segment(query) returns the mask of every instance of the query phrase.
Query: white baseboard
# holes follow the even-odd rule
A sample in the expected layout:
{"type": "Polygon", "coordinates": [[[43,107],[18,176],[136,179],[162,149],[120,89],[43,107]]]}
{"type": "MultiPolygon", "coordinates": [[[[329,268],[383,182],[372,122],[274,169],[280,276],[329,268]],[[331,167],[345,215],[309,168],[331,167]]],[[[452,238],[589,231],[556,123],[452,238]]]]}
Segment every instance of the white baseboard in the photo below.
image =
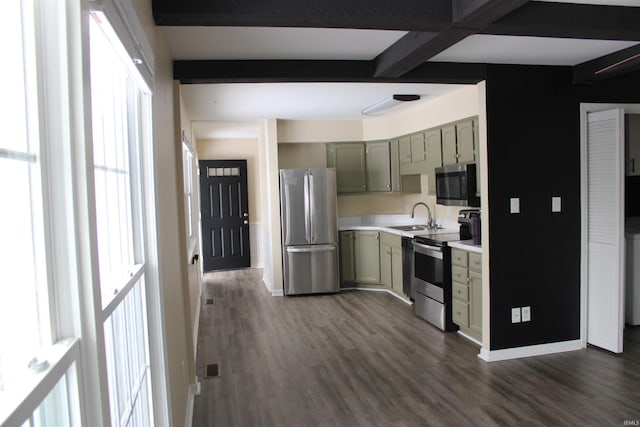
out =
{"type": "Polygon", "coordinates": [[[457,333],[462,336],[466,339],[476,344],[480,347],[482,347],[482,343],[475,338],[472,337],[460,330],[458,330],[457,333]]]}
{"type": "Polygon", "coordinates": [[[264,273],[261,280],[271,295],[275,297],[276,296],[284,296],[284,294],[283,289],[273,289],[271,282],[268,279],[264,273]]]}
{"type": "Polygon", "coordinates": [[[408,299],[400,296],[388,289],[380,288],[381,289],[376,288],[354,287],[348,287],[346,288],[340,288],[341,291],[346,290],[368,291],[379,292],[385,292],[397,298],[403,302],[408,305],[413,305],[413,303],[408,299]]]}
{"type": "Polygon", "coordinates": [[[489,351],[491,350],[481,349],[478,357],[488,362],[505,360],[528,357],[579,350],[583,349],[581,340],[568,341],[528,346],[489,351]]]}
{"type": "MultiPolygon", "coordinates": [[[[201,308],[202,304],[203,288],[201,285],[198,299],[198,303],[196,307],[194,327],[193,333],[194,357],[195,358],[197,357],[197,345],[199,329],[199,325],[201,308]]],[[[194,361],[195,364],[195,359],[194,361]]]]}
{"type": "Polygon", "coordinates": [[[201,384],[196,376],[194,383],[189,385],[188,392],[186,412],[185,419],[185,427],[192,427],[193,422],[194,408],[195,400],[195,396],[200,394],[201,388],[201,384]]]}

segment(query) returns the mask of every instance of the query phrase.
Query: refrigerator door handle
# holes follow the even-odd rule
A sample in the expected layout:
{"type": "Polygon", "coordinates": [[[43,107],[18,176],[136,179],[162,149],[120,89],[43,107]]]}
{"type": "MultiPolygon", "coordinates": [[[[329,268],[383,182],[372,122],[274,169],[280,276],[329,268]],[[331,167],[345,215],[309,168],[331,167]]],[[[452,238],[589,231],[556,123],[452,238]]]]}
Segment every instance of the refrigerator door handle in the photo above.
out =
{"type": "Polygon", "coordinates": [[[305,220],[305,236],[307,242],[311,243],[310,214],[309,210],[310,204],[310,192],[309,177],[308,173],[304,175],[304,208],[305,212],[304,216],[305,220]]]}
{"type": "Polygon", "coordinates": [[[285,252],[292,253],[304,253],[324,251],[336,251],[336,245],[313,245],[315,246],[293,247],[287,247],[285,252]]]}
{"type": "Polygon", "coordinates": [[[314,213],[316,208],[315,203],[315,189],[314,176],[310,170],[308,174],[309,178],[309,226],[309,242],[313,244],[316,242],[316,237],[314,232],[315,222],[314,213]]]}

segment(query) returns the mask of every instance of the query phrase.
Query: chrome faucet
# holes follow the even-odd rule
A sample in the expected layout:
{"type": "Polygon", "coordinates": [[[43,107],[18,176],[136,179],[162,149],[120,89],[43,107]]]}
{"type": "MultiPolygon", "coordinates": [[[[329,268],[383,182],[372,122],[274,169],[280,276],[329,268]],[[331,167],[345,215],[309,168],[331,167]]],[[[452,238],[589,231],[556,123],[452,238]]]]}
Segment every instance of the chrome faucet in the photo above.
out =
{"type": "Polygon", "coordinates": [[[411,209],[410,218],[414,218],[415,212],[415,208],[419,205],[425,206],[428,212],[428,219],[427,224],[426,224],[428,228],[433,228],[433,220],[431,211],[429,207],[426,203],[422,202],[416,202],[411,209]]]}

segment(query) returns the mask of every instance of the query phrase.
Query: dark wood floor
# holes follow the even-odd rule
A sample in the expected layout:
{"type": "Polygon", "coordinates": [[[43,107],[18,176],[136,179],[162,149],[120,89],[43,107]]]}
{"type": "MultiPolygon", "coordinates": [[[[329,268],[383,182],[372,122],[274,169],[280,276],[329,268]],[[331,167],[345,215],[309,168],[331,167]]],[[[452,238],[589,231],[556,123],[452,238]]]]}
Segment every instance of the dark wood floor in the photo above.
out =
{"type": "Polygon", "coordinates": [[[625,354],[618,356],[596,349],[508,361],[487,363],[477,358],[478,348],[457,334],[441,332],[412,314],[410,306],[385,293],[355,291],[323,296],[295,297],[271,297],[260,281],[257,270],[207,274],[203,298],[215,298],[215,304],[202,306],[198,346],[198,377],[204,378],[206,363],[219,363],[221,378],[202,379],[202,393],[195,399],[194,426],[457,426],[526,425],[619,426],[640,420],[640,328],[628,329],[625,334],[625,354]]]}

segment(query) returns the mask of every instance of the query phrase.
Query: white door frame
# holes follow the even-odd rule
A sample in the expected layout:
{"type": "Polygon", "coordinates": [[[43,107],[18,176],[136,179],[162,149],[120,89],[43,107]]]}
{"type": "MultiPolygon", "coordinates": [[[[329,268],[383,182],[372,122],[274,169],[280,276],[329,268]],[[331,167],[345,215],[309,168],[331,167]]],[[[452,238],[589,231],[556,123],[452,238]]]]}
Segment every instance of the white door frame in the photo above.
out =
{"type": "Polygon", "coordinates": [[[626,113],[640,114],[640,104],[618,104],[580,103],[580,131],[581,181],[581,329],[580,334],[582,346],[585,349],[587,345],[588,299],[588,265],[587,261],[588,257],[587,224],[588,224],[587,197],[588,193],[587,180],[587,114],[589,113],[620,108],[626,113]]]}

